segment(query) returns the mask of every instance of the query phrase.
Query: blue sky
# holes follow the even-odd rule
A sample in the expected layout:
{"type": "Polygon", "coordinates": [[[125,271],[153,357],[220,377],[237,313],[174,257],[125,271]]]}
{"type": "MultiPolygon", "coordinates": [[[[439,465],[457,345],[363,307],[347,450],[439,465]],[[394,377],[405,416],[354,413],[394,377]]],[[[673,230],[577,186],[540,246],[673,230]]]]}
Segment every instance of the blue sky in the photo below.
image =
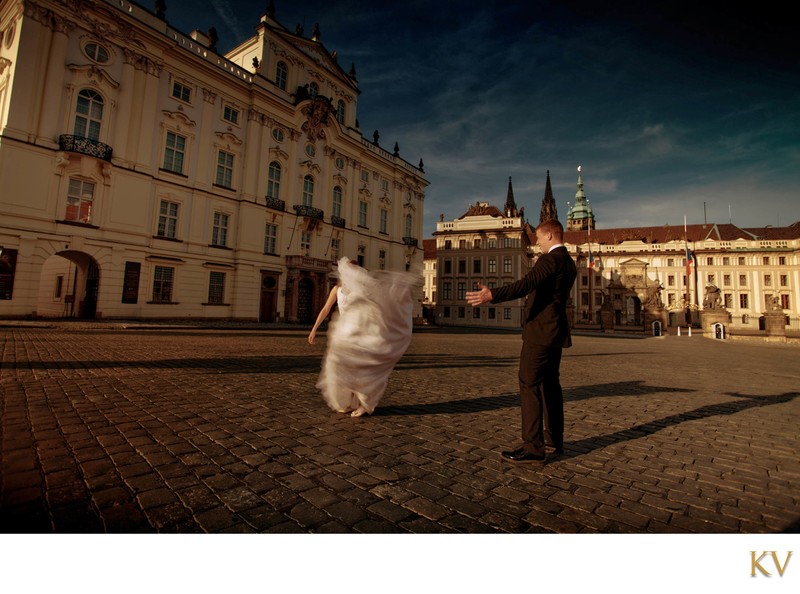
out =
{"type": "MultiPolygon", "coordinates": [[[[581,1],[542,2],[428,1],[384,2],[355,0],[294,2],[275,0],[276,18],[289,29],[303,23],[306,37],[318,22],[325,48],[336,51],[345,70],[354,61],[361,91],[358,116],[363,135],[369,139],[377,128],[384,149],[399,144],[401,157],[416,165],[422,157],[430,186],[426,194],[424,238],[430,238],[441,213],[447,221],[459,217],[476,200],[502,206],[511,176],[516,200],[535,225],[549,169],[560,219],[565,220],[567,203],[575,200],[577,165],[581,165],[586,192],[600,228],[670,224],[730,222],[746,228],[800,222],[800,75],[796,61],[795,32],[789,18],[769,3],[739,8],[720,2],[597,2],[581,1]]],[[[251,36],[269,0],[168,0],[167,20],[183,32],[216,27],[220,37],[218,48],[223,53],[251,36]]]]}

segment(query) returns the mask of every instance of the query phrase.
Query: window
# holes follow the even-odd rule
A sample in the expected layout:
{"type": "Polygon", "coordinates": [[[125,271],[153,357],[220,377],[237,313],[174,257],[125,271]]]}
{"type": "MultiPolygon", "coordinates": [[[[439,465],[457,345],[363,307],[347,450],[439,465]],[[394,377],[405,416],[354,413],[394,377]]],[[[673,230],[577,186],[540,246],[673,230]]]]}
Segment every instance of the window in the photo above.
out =
{"type": "Polygon", "coordinates": [[[161,200],[160,203],[157,236],[175,239],[176,235],[179,204],[165,200],[161,200]]]}
{"type": "Polygon", "coordinates": [[[770,287],[772,285],[771,280],[771,276],[770,274],[766,274],[765,276],[764,274],[764,286],[770,287]]]}
{"type": "Polygon", "coordinates": [[[216,211],[213,216],[212,241],[213,246],[225,247],[227,245],[228,215],[217,212],[216,211]]]}
{"type": "Polygon", "coordinates": [[[379,229],[380,233],[387,233],[388,223],[388,211],[385,209],[380,209],[380,225],[379,229]]]}
{"type": "Polygon", "coordinates": [[[306,256],[310,256],[311,251],[312,237],[311,232],[307,231],[303,231],[301,234],[301,251],[302,255],[306,256]]]}
{"type": "Polygon", "coordinates": [[[339,99],[337,106],[336,118],[339,123],[343,125],[345,118],[345,105],[343,101],[339,99]]]}
{"type": "Polygon", "coordinates": [[[712,266],[713,264],[713,257],[707,257],[706,262],[706,263],[708,266],[712,266]]]}
{"type": "Polygon", "coordinates": [[[281,171],[281,167],[280,162],[274,161],[269,164],[268,174],[267,197],[278,199],[280,193],[281,171]]]}
{"type": "Polygon", "coordinates": [[[366,183],[369,182],[369,171],[364,169],[362,169],[360,175],[360,177],[361,181],[366,183]]]}
{"type": "Polygon", "coordinates": [[[668,305],[673,305],[671,304],[675,303],[675,299],[676,297],[674,293],[669,293],[668,296],[668,305]]]}
{"type": "Polygon", "coordinates": [[[747,284],[747,279],[746,275],[742,274],[740,274],[739,277],[739,285],[742,286],[746,286],[747,284]]]}
{"type": "Polygon", "coordinates": [[[99,141],[100,131],[103,115],[104,103],[102,96],[98,93],[90,89],[82,89],[78,95],[76,110],[76,115],[73,135],[96,141],[99,141]]]}
{"type": "Polygon", "coordinates": [[[284,138],[285,138],[284,131],[280,128],[275,127],[277,128],[273,128],[272,133],[272,137],[278,142],[283,142],[284,138]]]}
{"type": "Polygon", "coordinates": [[[63,286],[64,276],[62,275],[57,275],[55,279],[55,285],[53,294],[53,298],[57,300],[62,297],[63,286]]]}
{"type": "Polygon", "coordinates": [[[668,258],[667,261],[667,266],[669,267],[673,267],[674,265],[674,259],[672,258],[668,258]]]}
{"type": "Polygon", "coordinates": [[[479,307],[475,307],[474,309],[473,307],[473,319],[479,319],[480,317],[480,309],[479,307]]]}
{"type": "Polygon", "coordinates": [[[173,285],[174,277],[174,267],[155,266],[153,286],[153,296],[152,301],[158,303],[168,303],[172,302],[173,285]]]}
{"type": "Polygon", "coordinates": [[[780,297],[781,305],[782,309],[790,309],[790,296],[787,294],[782,294],[780,297]]]}
{"type": "Polygon", "coordinates": [[[315,183],[314,178],[310,175],[305,175],[303,184],[302,201],[302,206],[313,206],[314,188],[315,183]]]}
{"type": "Polygon", "coordinates": [[[589,304],[589,293],[587,292],[582,292],[581,295],[581,306],[588,306],[589,304]]]}
{"type": "Polygon", "coordinates": [[[452,241],[450,240],[445,240],[444,247],[446,250],[452,249],[452,241]]]}
{"type": "Polygon", "coordinates": [[[667,282],[668,286],[674,286],[675,284],[675,276],[673,275],[668,275],[667,282]]]}
{"type": "Polygon", "coordinates": [[[504,237],[503,240],[503,247],[506,248],[510,248],[514,247],[514,239],[510,237],[504,237]]]}
{"type": "Polygon", "coordinates": [[[479,249],[481,246],[481,240],[479,239],[474,239],[473,242],[473,248],[475,249],[479,249]]]}
{"type": "Polygon", "coordinates": [[[340,259],[341,245],[341,241],[337,238],[333,238],[330,243],[331,247],[331,261],[336,262],[340,259]]]}
{"type": "Polygon", "coordinates": [[[723,277],[723,285],[726,286],[730,286],[731,284],[731,275],[729,274],[724,274],[723,277]]]}
{"type": "Polygon", "coordinates": [[[709,274],[708,277],[708,283],[713,284],[715,283],[715,275],[713,274],[709,274]]]}
{"type": "Polygon", "coordinates": [[[512,319],[511,312],[511,308],[506,307],[505,309],[504,307],[504,316],[503,316],[505,320],[510,320],[512,319]]]}
{"type": "Polygon", "coordinates": [[[511,273],[512,271],[512,259],[509,257],[505,257],[504,260],[503,265],[504,273],[511,273]]]}
{"type": "Polygon", "coordinates": [[[772,301],[772,295],[768,293],[767,293],[765,294],[764,295],[764,305],[766,310],[770,310],[771,309],[772,301]]]}
{"type": "Polygon", "coordinates": [[[466,291],[466,283],[462,282],[459,282],[457,286],[457,299],[459,300],[463,300],[467,297],[465,297],[466,291]]]}
{"type": "Polygon", "coordinates": [[[233,167],[234,159],[234,155],[223,151],[218,151],[218,157],[216,179],[216,185],[228,188],[232,188],[233,167]]]}
{"type": "Polygon", "coordinates": [[[584,275],[581,275],[581,286],[588,286],[588,275],[584,275]]]}
{"type": "Polygon", "coordinates": [[[387,191],[389,190],[389,184],[388,180],[384,179],[382,179],[381,182],[381,186],[382,190],[387,191]]]}
{"type": "Polygon", "coordinates": [[[363,201],[359,201],[359,219],[358,226],[365,228],[367,227],[368,204],[363,201]]]}
{"type": "Polygon", "coordinates": [[[92,42],[86,44],[84,47],[84,52],[88,58],[98,63],[104,64],[109,62],[109,55],[107,49],[96,43],[92,42]]]}
{"type": "Polygon", "coordinates": [[[784,266],[786,263],[786,259],[784,256],[780,256],[779,259],[779,264],[780,266],[784,266]]]}
{"type": "Polygon", "coordinates": [[[218,305],[224,303],[224,293],[226,273],[223,272],[211,271],[209,277],[208,304],[213,304],[218,305]]]}
{"type": "Polygon", "coordinates": [[[481,260],[479,259],[474,259],[473,262],[473,274],[481,274],[481,260]]]}
{"type": "Polygon", "coordinates": [[[335,186],[333,190],[332,209],[332,216],[337,217],[341,217],[342,210],[343,194],[341,187],[335,186]]]}
{"type": "Polygon", "coordinates": [[[264,254],[277,254],[276,247],[277,242],[278,226],[270,223],[265,224],[265,231],[264,254]]]}
{"type": "Polygon", "coordinates": [[[764,265],[769,265],[770,263],[770,257],[768,256],[764,256],[762,259],[763,266],[764,265]]]}
{"type": "Polygon", "coordinates": [[[738,265],[740,266],[744,266],[745,264],[745,257],[738,257],[738,265]]]}
{"type": "Polygon", "coordinates": [[[90,223],[92,213],[95,183],[74,178],[70,178],[69,183],[65,220],[83,223],[90,223]]]}
{"type": "Polygon", "coordinates": [[[726,266],[730,265],[730,258],[728,257],[723,257],[723,265],[726,266]]]}
{"type": "Polygon", "coordinates": [[[276,73],[275,82],[277,87],[285,91],[287,87],[288,69],[286,63],[282,61],[279,61],[276,66],[276,73]]]}
{"type": "Polygon", "coordinates": [[[229,105],[225,105],[223,111],[223,119],[231,123],[238,125],[239,117],[239,110],[229,105]]]}
{"type": "Polygon", "coordinates": [[[452,299],[452,283],[448,281],[449,282],[444,282],[442,286],[443,299],[448,300],[452,299]]]}
{"type": "Polygon", "coordinates": [[[788,276],[784,274],[781,274],[779,278],[780,286],[784,287],[788,286],[788,276]]]}
{"type": "Polygon", "coordinates": [[[451,316],[451,310],[450,306],[444,306],[443,309],[443,317],[448,318],[452,317],[451,316]]]}
{"type": "Polygon", "coordinates": [[[488,308],[488,317],[491,321],[496,319],[496,308],[492,307],[488,308]]]}
{"type": "Polygon", "coordinates": [[[446,259],[445,261],[444,259],[444,273],[447,274],[452,274],[452,262],[450,259],[446,259]]]}
{"type": "Polygon", "coordinates": [[[175,81],[173,84],[172,92],[172,96],[184,102],[189,103],[191,98],[191,88],[179,82],[175,81]]]}
{"type": "Polygon", "coordinates": [[[314,145],[310,143],[305,145],[305,152],[307,156],[311,157],[315,157],[316,153],[316,149],[314,145]]]}
{"type": "Polygon", "coordinates": [[[176,173],[182,174],[186,148],[186,138],[177,134],[167,131],[163,169],[176,173]]]}
{"type": "Polygon", "coordinates": [[[459,306],[458,309],[458,318],[462,319],[466,317],[465,314],[465,307],[463,306],[459,306]]]}
{"type": "Polygon", "coordinates": [[[743,309],[747,309],[748,307],[748,294],[740,294],[739,299],[740,308],[743,309]]]}
{"type": "Polygon", "coordinates": [[[458,264],[458,275],[462,275],[466,274],[466,260],[462,259],[459,259],[458,264]]]}
{"type": "Polygon", "coordinates": [[[733,306],[733,294],[729,293],[725,293],[723,297],[724,307],[730,310],[733,306]]]}
{"type": "Polygon", "coordinates": [[[380,249],[382,250],[379,250],[379,269],[384,270],[385,268],[386,251],[384,249],[380,249]]]}
{"type": "Polygon", "coordinates": [[[491,274],[496,274],[497,270],[497,265],[496,258],[493,257],[488,259],[488,273],[491,274]]]}
{"type": "Polygon", "coordinates": [[[334,162],[336,168],[340,170],[344,169],[345,165],[345,159],[341,157],[337,157],[334,162]]]}
{"type": "Polygon", "coordinates": [[[404,230],[405,234],[404,237],[409,237],[409,238],[413,236],[413,219],[411,214],[405,214],[405,225],[404,230]]]}
{"type": "Polygon", "coordinates": [[[490,238],[488,241],[488,248],[493,249],[495,249],[497,246],[497,242],[496,238],[490,238]]]}

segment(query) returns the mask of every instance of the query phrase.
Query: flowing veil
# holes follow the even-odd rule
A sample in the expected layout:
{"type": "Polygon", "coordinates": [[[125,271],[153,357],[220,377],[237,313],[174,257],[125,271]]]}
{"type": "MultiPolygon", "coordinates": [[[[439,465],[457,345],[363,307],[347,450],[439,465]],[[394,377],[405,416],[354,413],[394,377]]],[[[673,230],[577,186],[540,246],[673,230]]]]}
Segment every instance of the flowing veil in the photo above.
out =
{"type": "Polygon", "coordinates": [[[342,258],[338,264],[338,273],[346,298],[337,318],[329,325],[327,350],[317,385],[329,406],[334,410],[342,412],[362,407],[371,415],[383,395],[391,372],[410,344],[412,331],[413,298],[411,289],[420,282],[420,275],[414,272],[368,271],[358,266],[351,265],[349,258],[342,258]]]}

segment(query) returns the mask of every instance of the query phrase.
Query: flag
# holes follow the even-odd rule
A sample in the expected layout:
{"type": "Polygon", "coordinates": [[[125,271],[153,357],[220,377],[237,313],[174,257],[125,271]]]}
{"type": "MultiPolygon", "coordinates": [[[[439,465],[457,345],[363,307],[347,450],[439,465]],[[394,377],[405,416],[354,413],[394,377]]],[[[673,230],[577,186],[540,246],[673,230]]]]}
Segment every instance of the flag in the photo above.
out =
{"type": "Polygon", "coordinates": [[[692,263],[692,257],[691,253],[688,248],[688,244],[687,242],[685,249],[686,255],[686,259],[687,271],[689,270],[692,263]]]}
{"type": "Polygon", "coordinates": [[[588,265],[590,270],[594,268],[594,258],[591,250],[591,246],[589,244],[589,263],[588,265]]]}

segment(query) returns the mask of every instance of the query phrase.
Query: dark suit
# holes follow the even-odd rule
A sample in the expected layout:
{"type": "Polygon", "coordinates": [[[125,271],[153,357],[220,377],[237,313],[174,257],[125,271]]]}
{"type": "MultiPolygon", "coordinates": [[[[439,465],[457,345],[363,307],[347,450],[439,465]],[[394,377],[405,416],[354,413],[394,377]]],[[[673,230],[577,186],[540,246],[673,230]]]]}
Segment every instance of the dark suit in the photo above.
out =
{"type": "Polygon", "coordinates": [[[492,290],[492,304],[527,296],[522,314],[523,345],[520,357],[519,378],[521,400],[523,449],[530,454],[544,454],[544,434],[543,425],[546,418],[553,445],[558,448],[563,447],[564,420],[562,391],[559,376],[562,349],[571,346],[571,336],[566,311],[570,291],[576,278],[576,267],[567,249],[562,245],[539,257],[533,268],[520,280],[492,290]]]}

